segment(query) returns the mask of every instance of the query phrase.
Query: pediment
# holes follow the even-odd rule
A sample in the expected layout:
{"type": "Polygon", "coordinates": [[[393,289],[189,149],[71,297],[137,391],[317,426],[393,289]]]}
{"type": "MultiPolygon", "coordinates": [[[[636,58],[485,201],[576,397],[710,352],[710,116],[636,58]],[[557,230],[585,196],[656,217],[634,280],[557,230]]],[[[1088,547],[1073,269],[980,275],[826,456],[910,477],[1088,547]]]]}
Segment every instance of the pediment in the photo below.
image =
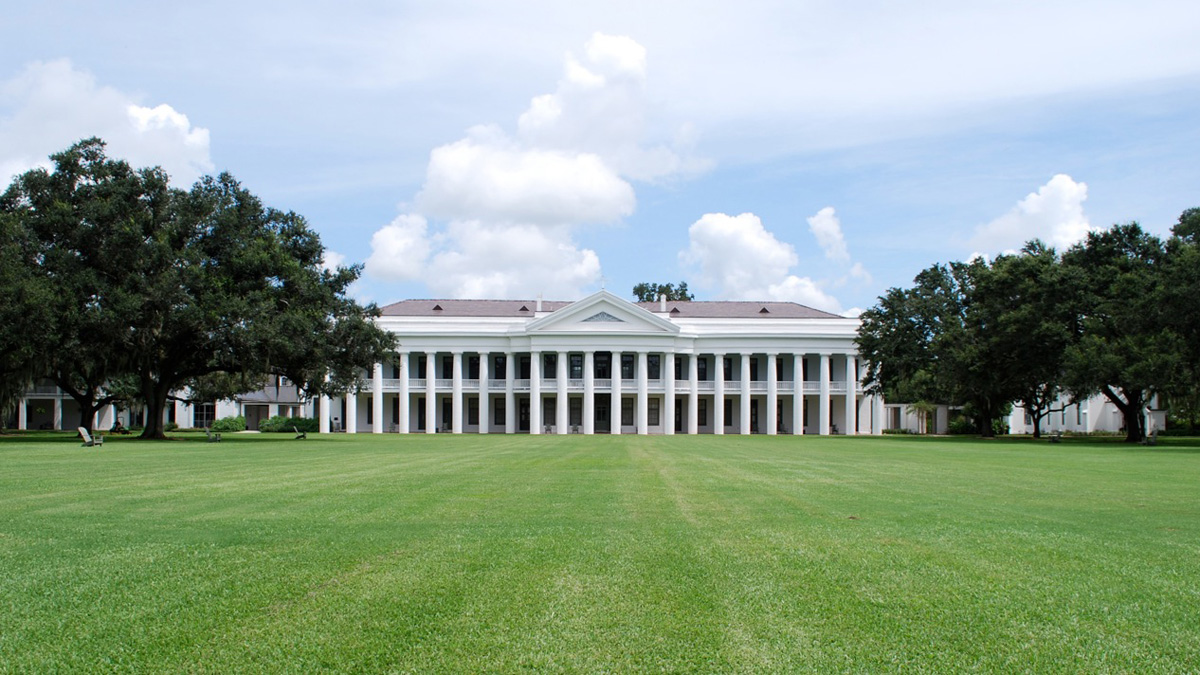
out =
{"type": "Polygon", "coordinates": [[[571,332],[588,333],[603,332],[654,333],[670,334],[679,332],[679,328],[671,322],[606,291],[601,291],[529,323],[527,332],[571,332]]]}

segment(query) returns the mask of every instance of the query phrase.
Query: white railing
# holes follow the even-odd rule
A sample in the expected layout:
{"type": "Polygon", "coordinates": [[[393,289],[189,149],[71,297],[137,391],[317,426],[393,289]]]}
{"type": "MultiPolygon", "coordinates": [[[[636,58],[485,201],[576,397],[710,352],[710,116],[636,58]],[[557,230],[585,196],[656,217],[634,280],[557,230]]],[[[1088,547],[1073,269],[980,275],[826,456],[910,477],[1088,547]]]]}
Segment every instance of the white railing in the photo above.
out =
{"type": "Polygon", "coordinates": [[[814,382],[804,381],[803,384],[803,392],[806,394],[815,393],[820,394],[820,382],[814,382]]]}
{"type": "Polygon", "coordinates": [[[514,391],[530,391],[530,379],[514,379],[514,391]]]}
{"type": "Polygon", "coordinates": [[[420,391],[425,389],[427,380],[424,378],[414,378],[410,380],[410,389],[420,391]]]}
{"type": "Polygon", "coordinates": [[[595,391],[611,391],[612,387],[612,380],[607,378],[601,378],[597,379],[594,379],[593,383],[595,391]]]}
{"type": "Polygon", "coordinates": [[[570,378],[568,381],[568,389],[574,391],[583,391],[585,383],[584,379],[580,378],[570,378]]]}
{"type": "Polygon", "coordinates": [[[698,381],[697,385],[698,389],[697,388],[698,392],[715,392],[715,381],[708,380],[710,381],[698,381]]]}
{"type": "Polygon", "coordinates": [[[777,393],[794,393],[794,383],[790,381],[781,381],[777,383],[777,393]]]}
{"type": "Polygon", "coordinates": [[[462,387],[464,391],[479,391],[479,379],[462,379],[462,387]]]}
{"type": "Polygon", "coordinates": [[[443,390],[448,389],[452,389],[453,385],[453,379],[439,378],[435,382],[436,389],[443,390]]]}
{"type": "Polygon", "coordinates": [[[488,379],[488,387],[489,391],[506,391],[506,380],[502,379],[488,379]]]}
{"type": "Polygon", "coordinates": [[[752,381],[749,383],[750,391],[753,392],[760,392],[765,393],[767,390],[767,382],[757,381],[752,381]]]}

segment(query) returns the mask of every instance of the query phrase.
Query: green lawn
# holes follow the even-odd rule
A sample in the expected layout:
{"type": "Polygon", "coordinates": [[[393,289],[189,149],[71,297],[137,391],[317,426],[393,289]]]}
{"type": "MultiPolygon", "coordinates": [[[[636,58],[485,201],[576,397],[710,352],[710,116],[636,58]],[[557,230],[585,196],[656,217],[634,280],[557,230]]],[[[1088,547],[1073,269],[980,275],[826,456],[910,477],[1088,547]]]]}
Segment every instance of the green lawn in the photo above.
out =
{"type": "Polygon", "coordinates": [[[1154,448],[1075,440],[1065,443],[900,438],[726,437],[329,436],[294,442],[290,436],[230,435],[219,445],[195,439],[151,443],[116,437],[95,451],[62,434],[0,437],[0,672],[608,671],[735,672],[1197,672],[1200,668],[1200,446],[1172,438],[1154,448]]]}

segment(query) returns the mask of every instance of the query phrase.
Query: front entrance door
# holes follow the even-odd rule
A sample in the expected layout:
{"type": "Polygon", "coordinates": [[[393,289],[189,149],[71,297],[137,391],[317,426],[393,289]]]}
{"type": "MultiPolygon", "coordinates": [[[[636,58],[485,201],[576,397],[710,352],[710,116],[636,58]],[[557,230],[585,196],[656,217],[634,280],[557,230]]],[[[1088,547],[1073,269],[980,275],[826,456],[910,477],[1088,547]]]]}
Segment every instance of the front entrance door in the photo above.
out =
{"type": "Polygon", "coordinates": [[[520,398],[518,404],[518,432],[529,432],[530,428],[530,402],[528,398],[520,398]]]}
{"type": "Polygon", "coordinates": [[[597,433],[611,433],[610,416],[610,402],[609,397],[598,397],[595,401],[595,426],[594,431],[597,433]]]}

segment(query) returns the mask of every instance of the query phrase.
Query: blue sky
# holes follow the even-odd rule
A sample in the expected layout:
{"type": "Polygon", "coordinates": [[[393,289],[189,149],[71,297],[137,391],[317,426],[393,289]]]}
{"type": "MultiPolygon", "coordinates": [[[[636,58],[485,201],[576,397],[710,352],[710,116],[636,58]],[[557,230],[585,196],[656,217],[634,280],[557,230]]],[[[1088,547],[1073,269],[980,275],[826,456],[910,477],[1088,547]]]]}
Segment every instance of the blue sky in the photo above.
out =
{"type": "Polygon", "coordinates": [[[184,186],[203,172],[229,171],[272,206],[300,212],[323,237],[330,263],[366,263],[356,296],[382,304],[409,297],[580,297],[603,286],[625,296],[637,281],[687,281],[701,299],[789,299],[836,312],[855,312],[932,263],[1015,249],[1033,235],[1065,247],[1092,229],[1134,220],[1163,235],[1183,209],[1200,204],[1200,9],[1186,2],[926,2],[915,8],[884,2],[341,3],[77,3],[48,1],[7,8],[0,25],[0,172],[9,177],[87,135],[105,137],[113,155],[164,167],[184,186]]]}

